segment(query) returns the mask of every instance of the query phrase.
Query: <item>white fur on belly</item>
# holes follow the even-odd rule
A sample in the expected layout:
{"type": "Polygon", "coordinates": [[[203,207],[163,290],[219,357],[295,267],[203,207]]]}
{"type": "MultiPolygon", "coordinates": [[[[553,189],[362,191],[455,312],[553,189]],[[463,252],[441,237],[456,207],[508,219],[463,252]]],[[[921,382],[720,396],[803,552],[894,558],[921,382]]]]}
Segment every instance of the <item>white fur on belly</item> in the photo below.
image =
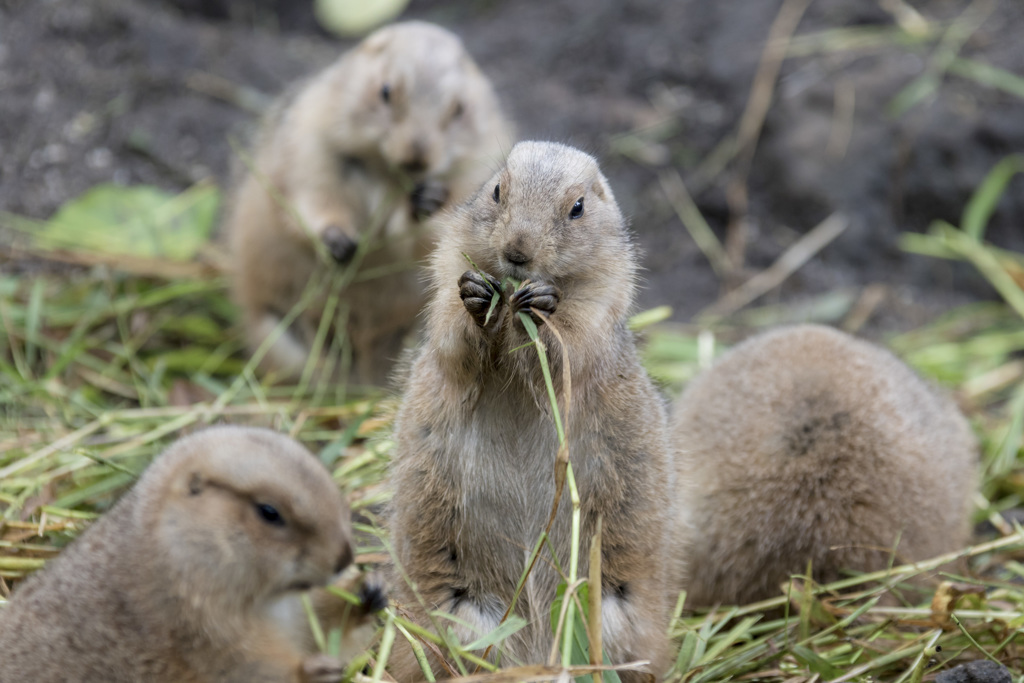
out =
{"type": "Polygon", "coordinates": [[[626,610],[627,606],[622,599],[617,596],[606,593],[602,596],[602,638],[605,643],[615,643],[620,639],[623,632],[630,628],[630,620],[626,610]]]}

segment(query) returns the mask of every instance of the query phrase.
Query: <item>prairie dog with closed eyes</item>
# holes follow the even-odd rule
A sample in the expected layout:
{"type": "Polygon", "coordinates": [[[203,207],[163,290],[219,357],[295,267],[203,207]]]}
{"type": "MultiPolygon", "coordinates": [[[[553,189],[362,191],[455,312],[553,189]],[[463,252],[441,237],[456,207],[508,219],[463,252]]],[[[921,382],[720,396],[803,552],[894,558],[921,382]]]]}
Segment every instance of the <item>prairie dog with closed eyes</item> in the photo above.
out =
{"type": "Polygon", "coordinates": [[[326,683],[341,680],[344,662],[366,646],[373,632],[373,614],[382,601],[379,590],[367,585],[344,625],[342,659],[316,654],[300,598],[303,592],[326,584],[353,560],[348,506],[325,468],[293,439],[262,428],[214,427],[179,440],[152,463],[129,492],[54,559],[18,587],[0,615],[0,680],[41,683],[69,681],[173,683],[180,681],[203,683],[243,681],[326,683]]]}
{"type": "Polygon", "coordinates": [[[251,167],[235,193],[225,224],[233,255],[233,296],[243,310],[247,341],[253,350],[263,343],[300,300],[311,279],[321,283],[306,307],[268,350],[261,367],[284,377],[297,377],[307,363],[330,293],[340,298],[325,341],[344,335],[352,354],[351,378],[358,383],[383,385],[423,303],[424,294],[417,263],[427,255],[435,240],[432,217],[439,209],[463,202],[493,171],[510,144],[512,133],[490,84],[454,34],[438,26],[413,20],[379,29],[277,103],[265,121],[251,158],[251,167]]]}

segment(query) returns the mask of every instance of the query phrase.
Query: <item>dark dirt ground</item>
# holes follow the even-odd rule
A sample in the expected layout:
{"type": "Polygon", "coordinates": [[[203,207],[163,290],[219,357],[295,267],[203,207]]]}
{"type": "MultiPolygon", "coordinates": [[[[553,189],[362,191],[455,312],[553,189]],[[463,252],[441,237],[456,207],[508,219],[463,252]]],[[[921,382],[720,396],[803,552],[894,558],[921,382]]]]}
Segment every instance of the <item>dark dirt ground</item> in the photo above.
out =
{"type": "MultiPolygon", "coordinates": [[[[0,211],[47,218],[60,204],[99,182],[152,183],[175,191],[210,175],[226,187],[232,156],[227,136],[243,138],[262,94],[274,95],[290,82],[332,61],[348,44],[318,30],[306,0],[0,0],[0,211]]],[[[722,285],[669,205],[656,178],[663,168],[678,168],[712,227],[723,237],[730,215],[725,193],[728,172],[703,183],[699,165],[724,137],[734,132],[747,101],[764,42],[782,0],[533,0],[472,2],[415,0],[402,17],[434,20],[458,32],[497,89],[522,138],[555,139],[598,154],[645,253],[646,278],[641,307],[670,303],[682,322],[718,298],[722,285]],[[623,134],[641,131],[628,139],[638,153],[624,154],[623,134]]],[[[969,267],[902,253],[895,244],[901,230],[923,231],[937,217],[957,224],[963,205],[990,168],[1008,153],[1024,151],[1024,100],[956,75],[944,75],[938,93],[897,118],[884,111],[897,92],[928,69],[936,41],[913,46],[888,46],[788,58],[783,65],[750,173],[748,268],[765,268],[797,237],[839,208],[852,220],[849,229],[761,303],[798,301],[838,288],[883,284],[886,294],[867,330],[871,334],[914,327],[958,303],[995,295],[969,267]],[[855,94],[848,145],[842,141],[842,94],[855,94]]],[[[930,20],[949,23],[968,8],[988,15],[958,53],[1024,76],[1024,4],[1017,0],[915,0],[912,4],[930,20]]],[[[802,19],[796,35],[840,27],[891,29],[893,0],[814,0],[802,19]]],[[[1003,199],[987,233],[1000,246],[1024,251],[1024,177],[1015,178],[1003,199]]]]}

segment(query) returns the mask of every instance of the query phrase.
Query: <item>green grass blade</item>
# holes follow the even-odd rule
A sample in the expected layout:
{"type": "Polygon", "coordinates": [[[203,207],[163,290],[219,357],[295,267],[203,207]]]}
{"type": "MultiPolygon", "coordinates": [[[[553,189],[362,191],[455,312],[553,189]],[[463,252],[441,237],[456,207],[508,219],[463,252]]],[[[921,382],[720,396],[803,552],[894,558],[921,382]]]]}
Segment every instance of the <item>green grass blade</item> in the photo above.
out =
{"type": "Polygon", "coordinates": [[[38,352],[40,344],[40,331],[42,327],[42,313],[46,282],[41,278],[34,281],[30,293],[26,316],[25,341],[25,353],[27,365],[30,371],[35,365],[38,360],[38,352]]]}
{"type": "Polygon", "coordinates": [[[965,207],[961,219],[961,229],[969,236],[977,240],[982,240],[987,225],[1000,200],[1013,176],[1019,173],[1024,173],[1024,155],[1014,154],[1004,158],[994,166],[976,190],[965,207]]]}
{"type": "Polygon", "coordinates": [[[546,386],[560,443],[564,442],[565,436],[549,366],[544,344],[540,339],[538,328],[529,315],[524,312],[519,312],[518,316],[531,340],[534,341],[546,386]]]}
{"type": "Polygon", "coordinates": [[[1017,97],[1024,99],[1024,78],[1005,70],[986,63],[961,57],[954,60],[949,67],[949,71],[963,77],[988,86],[999,89],[1017,97]]]}
{"type": "Polygon", "coordinates": [[[511,636],[529,624],[524,618],[513,614],[496,628],[469,644],[465,646],[466,650],[473,651],[485,649],[502,641],[511,636]]]}

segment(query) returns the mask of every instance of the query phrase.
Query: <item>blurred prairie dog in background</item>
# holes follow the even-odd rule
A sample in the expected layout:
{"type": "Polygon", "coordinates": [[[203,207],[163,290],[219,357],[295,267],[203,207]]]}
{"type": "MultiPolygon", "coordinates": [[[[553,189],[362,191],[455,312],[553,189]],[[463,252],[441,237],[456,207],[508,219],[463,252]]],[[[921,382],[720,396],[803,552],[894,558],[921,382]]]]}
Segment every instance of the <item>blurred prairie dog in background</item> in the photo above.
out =
{"type": "MultiPolygon", "coordinates": [[[[48,565],[16,588],[10,602],[0,613],[0,680],[43,683],[73,680],[102,682],[255,681],[328,683],[342,679],[344,660],[316,654],[300,596],[311,588],[325,585],[353,560],[348,506],[328,473],[310,452],[288,437],[262,428],[214,427],[179,440],[153,462],[130,491],[48,565]]],[[[367,645],[374,631],[373,614],[382,601],[378,588],[366,587],[361,606],[353,606],[343,630],[343,658],[351,658],[367,645]]],[[[327,604],[326,590],[314,598],[327,604]]]]}
{"type": "MultiPolygon", "coordinates": [[[[325,346],[345,334],[352,353],[352,380],[365,384],[383,385],[425,299],[418,263],[434,244],[434,230],[428,218],[441,208],[461,203],[494,171],[510,144],[512,133],[491,86],[454,34],[434,24],[412,21],[381,28],[280,100],[267,116],[250,161],[251,167],[233,197],[226,224],[232,252],[234,297],[243,309],[248,344],[254,351],[299,301],[315,271],[322,290],[269,350],[262,367],[284,377],[296,377],[305,367],[330,291],[341,297],[325,346]]],[[[333,358],[336,378],[340,359],[333,358]]]]}
{"type": "Polygon", "coordinates": [[[766,332],[733,348],[689,385],[674,408],[671,439],[680,452],[679,475],[691,478],[696,485],[692,500],[695,530],[686,605],[743,604],[777,595],[791,574],[803,574],[811,559],[816,582],[838,580],[842,568],[866,572],[885,569],[895,548],[895,564],[926,559],[962,548],[969,540],[971,498],[977,486],[978,449],[968,423],[951,400],[939,394],[889,351],[825,326],[803,325],[766,332]]]}
{"type": "MultiPolygon", "coordinates": [[[[465,644],[496,628],[511,600],[531,548],[547,524],[555,492],[554,463],[559,444],[537,356],[518,314],[531,315],[547,348],[556,391],[562,390],[562,342],[570,357],[571,406],[562,405],[571,460],[581,500],[580,576],[587,577],[589,544],[599,513],[602,517],[602,614],[605,651],[613,663],[651,660],[651,672],[659,676],[669,668],[667,626],[684,568],[668,542],[675,497],[683,494],[673,482],[665,405],[641,366],[627,322],[636,286],[636,258],[630,235],[608,183],[594,158],[578,150],[554,143],[521,142],[511,150],[505,166],[467,203],[448,214],[432,264],[432,297],[426,309],[426,338],[414,361],[396,421],[392,479],[394,493],[387,519],[399,564],[416,585],[428,611],[442,610],[458,619],[452,627],[465,644]],[[508,278],[521,282],[514,292],[499,281],[508,278]],[[500,291],[499,305],[489,314],[493,292],[500,291]]],[[[553,638],[548,615],[561,577],[546,549],[529,577],[515,611],[529,622],[494,651],[505,665],[546,662],[553,638]]],[[[572,505],[565,490],[548,539],[560,566],[569,567],[572,505]]],[[[404,682],[424,677],[410,649],[400,637],[388,665],[396,679],[404,682]]],[[[429,618],[408,585],[397,579],[394,599],[424,626],[429,618]]],[[[648,674],[621,672],[623,680],[644,680],[648,674]]],[[[427,651],[438,676],[445,671],[427,651]]]]}

